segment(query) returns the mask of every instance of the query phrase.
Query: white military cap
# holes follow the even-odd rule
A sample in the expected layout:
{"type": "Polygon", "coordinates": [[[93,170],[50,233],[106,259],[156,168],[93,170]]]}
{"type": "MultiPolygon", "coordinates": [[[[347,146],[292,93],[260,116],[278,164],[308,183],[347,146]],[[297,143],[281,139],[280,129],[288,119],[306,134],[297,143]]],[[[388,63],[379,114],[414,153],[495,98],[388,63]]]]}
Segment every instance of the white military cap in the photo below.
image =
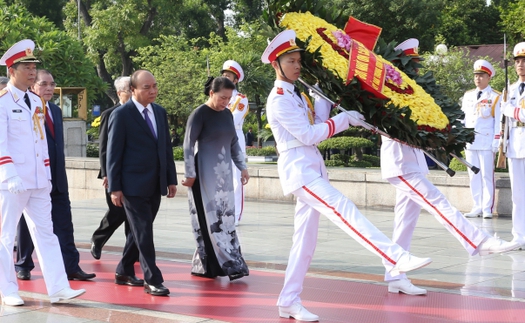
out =
{"type": "Polygon", "coordinates": [[[239,63],[233,60],[227,60],[223,65],[221,72],[221,74],[225,71],[229,71],[233,73],[237,76],[238,82],[241,82],[244,78],[244,73],[242,68],[239,63]]]}
{"type": "Polygon", "coordinates": [[[5,53],[0,60],[0,65],[7,66],[8,68],[17,63],[22,62],[32,62],[39,63],[40,61],[33,55],[33,51],[35,47],[34,41],[27,39],[18,42],[8,49],[5,53]]]}
{"type": "Polygon", "coordinates": [[[284,30],[275,37],[269,44],[262,55],[261,59],[263,63],[267,64],[274,61],[283,54],[288,53],[300,51],[305,51],[296,45],[295,38],[296,40],[296,35],[295,31],[291,30],[284,30]]]}
{"type": "Polygon", "coordinates": [[[410,38],[397,45],[394,49],[395,50],[402,50],[405,54],[406,56],[419,57],[418,50],[419,44],[419,40],[414,38],[410,38]]]}
{"type": "Polygon", "coordinates": [[[517,44],[516,44],[514,48],[513,53],[514,58],[523,57],[525,57],[525,42],[521,42],[517,44]]]}
{"type": "Polygon", "coordinates": [[[486,61],[487,60],[480,59],[475,62],[473,67],[474,69],[473,73],[475,74],[480,73],[487,73],[490,77],[494,77],[495,75],[495,70],[490,62],[486,61]]]}

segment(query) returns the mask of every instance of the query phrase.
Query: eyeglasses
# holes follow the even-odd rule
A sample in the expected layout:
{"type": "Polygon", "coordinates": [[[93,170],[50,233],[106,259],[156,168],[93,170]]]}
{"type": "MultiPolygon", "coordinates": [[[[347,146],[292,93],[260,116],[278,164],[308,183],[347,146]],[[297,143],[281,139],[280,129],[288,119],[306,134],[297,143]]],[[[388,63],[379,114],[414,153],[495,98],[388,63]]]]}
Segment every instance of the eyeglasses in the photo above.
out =
{"type": "Polygon", "coordinates": [[[52,88],[56,87],[56,83],[54,82],[49,83],[45,82],[38,82],[40,83],[35,83],[42,87],[54,87],[52,88]]]}

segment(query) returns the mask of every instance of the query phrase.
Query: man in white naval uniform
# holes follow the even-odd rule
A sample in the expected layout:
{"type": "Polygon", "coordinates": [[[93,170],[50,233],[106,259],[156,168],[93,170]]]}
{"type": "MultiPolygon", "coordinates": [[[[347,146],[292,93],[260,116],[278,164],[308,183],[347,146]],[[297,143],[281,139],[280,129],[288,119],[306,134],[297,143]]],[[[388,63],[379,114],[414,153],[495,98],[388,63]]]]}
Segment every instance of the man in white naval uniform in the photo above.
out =
{"type": "Polygon", "coordinates": [[[23,211],[40,264],[51,303],[73,298],[83,294],[85,290],[71,290],[67,277],[58,240],[54,234],[51,218],[51,176],[44,120],[45,102],[27,89],[35,83],[37,60],[33,54],[34,42],[30,40],[22,40],[11,47],[0,59],[0,65],[7,66],[10,80],[6,88],[0,92],[0,205],[1,209],[0,260],[0,292],[3,304],[17,306],[25,304],[18,294],[18,285],[14,267],[12,254],[18,222],[23,211]]]}
{"type": "MultiPolygon", "coordinates": [[[[512,250],[515,245],[489,236],[463,217],[461,213],[451,205],[445,197],[425,176],[429,173],[426,160],[422,151],[400,143],[382,136],[381,155],[380,161],[382,177],[396,187],[396,199],[394,225],[392,240],[409,251],[413,234],[422,208],[432,214],[456,238],[471,255],[477,254],[484,255],[512,250]]],[[[411,295],[425,295],[428,290],[414,286],[405,274],[395,276],[386,270],[384,279],[388,284],[388,291],[392,293],[403,293],[411,295]]],[[[406,56],[410,56],[415,60],[419,59],[417,49],[419,42],[415,39],[409,39],[395,48],[403,50],[406,56]]],[[[388,262],[383,261],[388,270],[388,262]]]]}
{"type": "Polygon", "coordinates": [[[502,103],[502,113],[507,117],[506,121],[509,128],[507,149],[506,156],[508,158],[509,174],[511,185],[513,207],[512,212],[513,230],[512,228],[513,240],[520,244],[521,248],[525,246],[525,42],[521,42],[516,45],[513,51],[515,69],[518,76],[518,81],[509,86],[508,101],[502,103]]]}
{"type": "Polygon", "coordinates": [[[295,43],[296,36],[294,30],[285,30],[275,37],[266,49],[261,58],[264,63],[271,64],[276,74],[276,81],[267,101],[266,109],[269,123],[279,151],[278,170],[284,195],[293,194],[297,201],[295,210],[293,244],[290,252],[284,285],[278,300],[279,316],[287,318],[292,317],[298,320],[309,321],[316,321],[320,318],[302,306],[300,295],[303,282],[315,250],[320,216],[324,215],[367,249],[388,262],[392,273],[398,274],[426,266],[431,262],[431,258],[418,258],[411,255],[401,247],[393,242],[362,215],[353,203],[329,183],[325,164],[316,144],[348,128],[350,124],[357,126],[361,125],[362,115],[355,111],[339,114],[329,119],[330,105],[325,101],[316,101],[314,113],[309,107],[307,102],[292,83],[300,77],[301,61],[300,49],[295,43]]]}
{"type": "Polygon", "coordinates": [[[477,60],[474,64],[474,77],[476,88],[465,93],[462,102],[461,108],[465,115],[464,123],[466,128],[474,128],[476,133],[474,142],[466,144],[465,154],[467,162],[480,169],[480,173],[474,174],[469,168],[470,187],[473,200],[473,206],[470,212],[465,214],[465,217],[477,217],[481,215],[486,219],[493,217],[493,211],[495,190],[494,175],[494,158],[499,146],[500,124],[500,93],[493,90],[489,84],[490,80],[495,75],[495,71],[492,65],[486,60],[477,60]]]}
{"type": "MultiPolygon", "coordinates": [[[[249,111],[248,100],[246,96],[240,93],[235,89],[232,94],[228,107],[232,113],[239,144],[245,157],[246,155],[246,148],[245,137],[243,131],[243,126],[244,120],[249,111]]],[[[243,215],[244,201],[244,185],[241,181],[241,171],[236,167],[232,166],[235,201],[235,225],[238,225],[243,215]]],[[[232,60],[224,62],[221,72],[222,76],[227,78],[234,83],[237,88],[238,83],[243,81],[244,77],[244,73],[242,67],[236,62],[232,60]]]]}

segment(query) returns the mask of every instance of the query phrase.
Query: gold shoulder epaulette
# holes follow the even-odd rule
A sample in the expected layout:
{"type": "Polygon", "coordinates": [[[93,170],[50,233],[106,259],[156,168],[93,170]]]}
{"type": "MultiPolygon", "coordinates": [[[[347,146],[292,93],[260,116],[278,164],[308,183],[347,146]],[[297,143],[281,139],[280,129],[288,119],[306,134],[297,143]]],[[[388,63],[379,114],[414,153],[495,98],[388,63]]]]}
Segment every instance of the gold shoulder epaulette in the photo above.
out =
{"type": "Polygon", "coordinates": [[[496,90],[492,89],[493,92],[499,95],[501,95],[501,92],[496,90]]]}
{"type": "Polygon", "coordinates": [[[5,89],[1,89],[3,90],[0,90],[0,97],[1,97],[7,93],[9,91],[5,89]]]}

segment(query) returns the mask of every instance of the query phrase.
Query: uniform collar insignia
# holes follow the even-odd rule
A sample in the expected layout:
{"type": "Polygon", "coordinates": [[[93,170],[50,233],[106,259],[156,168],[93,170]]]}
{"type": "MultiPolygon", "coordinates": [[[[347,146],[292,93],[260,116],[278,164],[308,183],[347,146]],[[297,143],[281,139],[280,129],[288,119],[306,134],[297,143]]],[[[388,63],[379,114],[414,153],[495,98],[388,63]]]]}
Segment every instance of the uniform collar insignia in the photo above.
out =
{"type": "Polygon", "coordinates": [[[284,91],[282,87],[277,87],[277,94],[282,95],[284,94],[284,91]]]}

